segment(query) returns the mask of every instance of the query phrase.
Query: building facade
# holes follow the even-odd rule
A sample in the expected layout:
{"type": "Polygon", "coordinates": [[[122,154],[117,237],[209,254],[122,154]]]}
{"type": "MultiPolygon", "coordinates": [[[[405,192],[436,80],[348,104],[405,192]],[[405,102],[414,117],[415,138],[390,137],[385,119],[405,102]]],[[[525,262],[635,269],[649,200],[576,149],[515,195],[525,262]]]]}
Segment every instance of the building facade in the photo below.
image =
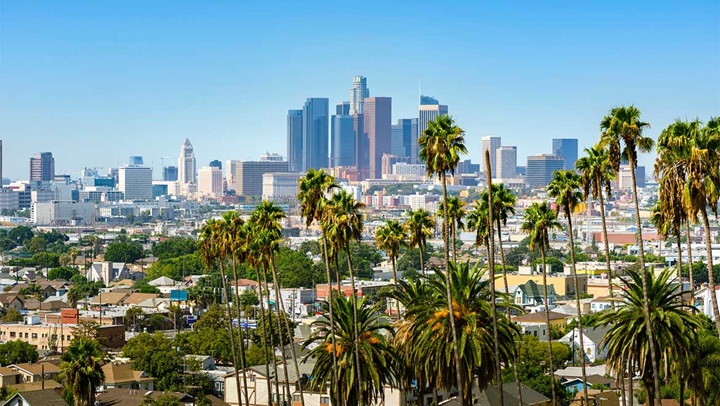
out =
{"type": "Polygon", "coordinates": [[[417,146],[418,130],[418,118],[413,118],[411,119],[398,119],[397,123],[392,126],[392,146],[391,150],[393,154],[402,157],[407,157],[410,159],[410,163],[417,163],[418,145],[417,146]]]}
{"type": "Polygon", "coordinates": [[[513,146],[502,146],[496,150],[496,178],[502,179],[513,178],[516,176],[517,157],[517,147],[513,146]]]}
{"type": "Polygon", "coordinates": [[[55,176],[55,161],[51,152],[43,152],[38,154],[37,154],[30,158],[30,164],[29,181],[46,182],[53,181],[55,176]]]}
{"type": "MultiPolygon", "coordinates": [[[[303,163],[303,110],[288,110],[287,119],[287,154],[289,167],[291,171],[301,171],[303,163]]],[[[228,179],[228,183],[230,183],[230,179],[228,179]]]]}
{"type": "Polygon", "coordinates": [[[119,180],[118,185],[118,189],[123,192],[125,199],[130,200],[148,200],[152,199],[152,168],[141,166],[128,165],[120,168],[118,174],[119,180]]]}
{"type": "Polygon", "coordinates": [[[448,105],[440,105],[437,100],[425,96],[421,96],[421,103],[419,106],[417,137],[421,136],[427,128],[427,123],[435,120],[439,116],[448,114],[448,105]],[[423,104],[425,103],[434,103],[432,104],[423,104]]]}
{"type": "Polygon", "coordinates": [[[490,157],[490,165],[492,173],[492,178],[498,178],[497,173],[497,151],[501,146],[501,138],[499,137],[487,136],[482,138],[482,142],[481,169],[482,173],[487,171],[487,165],[485,159],[486,155],[486,151],[489,151],[490,157]]]}
{"type": "Polygon", "coordinates": [[[383,154],[390,154],[391,150],[391,129],[392,101],[390,97],[374,97],[365,99],[364,110],[364,130],[367,135],[368,147],[368,163],[369,171],[368,176],[372,179],[379,179],[382,175],[382,158],[383,154]]]}
{"type": "Polygon", "coordinates": [[[96,211],[95,204],[91,202],[60,201],[45,202],[33,203],[31,209],[31,217],[33,222],[37,225],[64,225],[69,226],[90,225],[95,223],[96,211]]]}
{"type": "Polygon", "coordinates": [[[223,181],[222,170],[217,167],[209,166],[207,167],[203,167],[198,170],[198,194],[203,197],[214,199],[222,197],[223,193],[223,181]]]}
{"type": "Polygon", "coordinates": [[[564,164],[563,169],[568,170],[575,169],[575,164],[578,158],[578,139],[564,138],[552,139],[552,153],[555,155],[563,158],[564,164]]]}
{"type": "Polygon", "coordinates": [[[347,166],[355,166],[355,149],[356,145],[353,116],[349,114],[349,102],[343,102],[336,105],[336,114],[331,117],[331,142],[330,167],[347,166]]]}
{"type": "Polygon", "coordinates": [[[353,79],[353,84],[350,92],[349,113],[347,113],[351,115],[360,114],[364,114],[364,105],[365,99],[370,97],[369,89],[367,86],[367,81],[366,77],[362,76],[355,76],[353,79]]]}
{"type": "Polygon", "coordinates": [[[537,155],[527,157],[527,164],[526,185],[531,188],[546,187],[548,183],[552,180],[554,172],[564,169],[564,159],[552,154],[539,154],[537,155]]]}
{"type": "Polygon", "coordinates": [[[295,200],[299,191],[298,184],[299,180],[303,177],[302,173],[283,172],[285,173],[264,173],[262,176],[262,192],[263,200],[295,200]]]}
{"type": "Polygon", "coordinates": [[[328,167],[328,149],[329,133],[328,129],[329,115],[329,100],[326,98],[308,98],[303,109],[303,127],[302,136],[303,162],[300,171],[304,172],[311,168],[319,169],[328,167]]]}
{"type": "Polygon", "coordinates": [[[178,180],[181,185],[192,184],[196,183],[196,160],[194,156],[194,150],[192,145],[187,138],[181,147],[181,152],[178,161],[178,180]]]}
{"type": "Polygon", "coordinates": [[[284,173],[288,172],[288,162],[283,160],[279,155],[261,157],[260,161],[235,161],[235,172],[233,177],[234,183],[233,187],[237,195],[242,196],[261,196],[263,193],[263,175],[267,173],[284,173]],[[279,157],[281,160],[272,159],[279,157]]]}

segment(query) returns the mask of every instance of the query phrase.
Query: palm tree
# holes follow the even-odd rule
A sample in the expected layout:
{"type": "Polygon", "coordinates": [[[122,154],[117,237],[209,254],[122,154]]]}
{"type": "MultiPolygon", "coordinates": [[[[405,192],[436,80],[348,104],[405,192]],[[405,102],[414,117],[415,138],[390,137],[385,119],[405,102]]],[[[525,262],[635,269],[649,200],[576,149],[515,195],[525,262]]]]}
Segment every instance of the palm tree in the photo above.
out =
{"type": "MultiPolygon", "coordinates": [[[[509,295],[505,260],[502,237],[502,226],[507,226],[507,221],[510,216],[515,214],[516,195],[503,184],[492,184],[493,210],[493,219],[497,228],[499,247],[498,249],[501,256],[501,263],[503,274],[505,293],[509,295]]],[[[489,200],[487,191],[484,191],[479,200],[487,207],[489,200]]]]}
{"type": "Polygon", "coordinates": [[[608,290],[611,301],[614,296],[612,282],[613,275],[610,260],[610,253],[606,220],[605,204],[603,192],[610,198],[611,196],[611,181],[616,178],[609,161],[609,155],[605,149],[597,146],[585,149],[586,156],[580,158],[576,163],[576,168],[581,172],[581,180],[583,188],[583,197],[586,201],[591,198],[598,199],[600,208],[605,257],[607,269],[608,281],[608,290]]]}
{"type": "MultiPolygon", "coordinates": [[[[449,197],[447,200],[447,212],[449,217],[450,231],[450,237],[452,249],[452,259],[457,261],[457,230],[462,230],[465,226],[463,219],[466,213],[464,208],[465,204],[459,197],[449,197]]],[[[440,202],[439,209],[437,215],[438,217],[443,218],[446,211],[445,208],[444,202],[440,202]]]]}
{"type": "MultiPolygon", "coordinates": [[[[440,115],[433,121],[428,122],[426,130],[419,136],[418,143],[420,148],[419,155],[420,159],[425,162],[428,176],[438,175],[441,181],[443,193],[443,202],[448,202],[446,176],[448,172],[453,176],[461,155],[467,153],[467,149],[464,143],[464,131],[456,125],[453,119],[447,115],[440,115]]],[[[461,370],[459,358],[457,335],[455,330],[452,303],[448,302],[448,308],[450,316],[453,350],[455,358],[457,381],[461,381],[461,370]]],[[[447,210],[449,205],[445,204],[443,228],[445,263],[446,270],[449,270],[450,261],[449,256],[449,235],[450,219],[447,210]]],[[[450,301],[451,293],[451,286],[448,282],[446,298],[450,301]]]]}
{"type": "Polygon", "coordinates": [[[73,340],[71,344],[61,356],[62,361],[60,365],[61,374],[60,376],[64,383],[65,389],[72,395],[75,406],[91,406],[95,404],[96,392],[96,388],[104,381],[105,377],[102,368],[103,353],[99,343],[95,340],[82,336],[73,340]]]}
{"type": "MultiPolygon", "coordinates": [[[[300,207],[301,217],[305,218],[305,222],[306,228],[309,228],[313,222],[321,223],[323,216],[323,211],[327,202],[326,196],[330,194],[334,189],[339,188],[334,178],[321,169],[319,170],[312,168],[299,181],[299,192],[297,197],[300,203],[300,207]]],[[[321,243],[323,251],[323,259],[325,264],[326,276],[329,289],[329,295],[332,295],[332,282],[330,270],[330,257],[328,251],[328,244],[327,235],[325,227],[321,227],[322,234],[321,239],[321,243]]],[[[333,302],[332,300],[328,300],[331,335],[332,340],[335,340],[333,302]]],[[[334,351],[332,355],[333,365],[333,376],[336,376],[337,366],[337,358],[334,351]]],[[[338,276],[337,281],[339,288],[340,280],[338,276]]],[[[330,382],[337,382],[333,378],[330,382]]],[[[333,396],[332,398],[336,404],[336,400],[333,396]]]]}
{"type": "Polygon", "coordinates": [[[689,388],[694,394],[695,399],[702,399],[706,405],[720,404],[720,339],[714,333],[714,327],[712,332],[706,329],[701,329],[698,335],[697,347],[691,358],[688,359],[686,363],[688,375],[687,377],[689,388]]]}
{"type": "MultiPolygon", "coordinates": [[[[556,214],[549,206],[545,200],[541,203],[534,203],[526,210],[524,220],[521,226],[521,230],[529,234],[529,248],[532,250],[539,250],[541,254],[542,264],[543,288],[543,296],[548,334],[550,375],[554,377],[552,369],[554,364],[553,355],[549,304],[548,299],[546,257],[546,251],[549,247],[550,236],[551,231],[557,229],[561,231],[562,227],[558,221],[556,214]]],[[[553,377],[552,392],[552,404],[557,405],[554,381],[553,377]]]]}
{"type": "Polygon", "coordinates": [[[422,208],[415,210],[409,210],[408,213],[409,218],[403,224],[404,227],[408,234],[408,242],[410,247],[417,247],[420,255],[420,263],[421,273],[425,272],[424,254],[426,246],[427,237],[431,235],[435,224],[430,213],[422,208]]]}
{"type": "MultiPolygon", "coordinates": [[[[580,177],[572,170],[567,170],[563,171],[557,171],[553,174],[553,178],[547,186],[547,191],[548,195],[556,199],[556,213],[562,208],[564,214],[568,223],[569,248],[575,293],[576,305],[578,313],[577,322],[579,333],[579,340],[580,348],[584,348],[584,340],[582,332],[582,310],[580,302],[580,294],[578,277],[576,270],[574,235],[572,224],[572,214],[583,200],[581,189],[582,183],[580,177]]],[[[586,382],[586,374],[584,358],[581,366],[583,382],[586,382]]],[[[583,385],[585,403],[589,404],[587,385],[583,385]]]]}
{"type": "MultiPolygon", "coordinates": [[[[407,246],[407,237],[400,223],[395,220],[388,220],[385,225],[379,228],[376,232],[375,237],[377,248],[386,251],[391,261],[393,274],[393,279],[396,286],[398,281],[396,270],[396,262],[400,249],[407,246]]],[[[396,301],[397,307],[397,315],[400,319],[400,303],[396,301]]]]}
{"type": "Polygon", "coordinates": [[[475,231],[475,241],[476,251],[482,244],[489,248],[489,234],[488,215],[487,204],[483,204],[482,200],[478,199],[474,203],[473,209],[468,212],[466,225],[469,231],[475,231]]]}
{"type": "MultiPolygon", "coordinates": [[[[497,375],[497,367],[495,346],[497,342],[501,362],[509,362],[516,350],[515,341],[519,333],[519,328],[504,315],[493,315],[491,283],[484,270],[477,265],[472,267],[466,263],[457,264],[451,261],[448,273],[437,271],[429,277],[425,288],[404,283],[396,294],[407,306],[405,325],[400,327],[395,341],[402,356],[422,371],[422,375],[431,386],[447,389],[457,388],[463,405],[472,405],[472,389],[475,381],[483,391],[497,375]],[[457,382],[452,351],[452,324],[457,328],[456,334],[463,344],[460,348],[460,358],[461,380],[457,382]],[[497,319],[498,341],[494,337],[492,323],[497,319]],[[448,302],[453,303],[456,312],[450,317],[448,302]],[[448,283],[452,286],[450,301],[446,296],[448,283]],[[449,323],[451,317],[455,317],[455,323],[449,323]]],[[[505,295],[498,292],[497,296],[508,300],[505,295]]]]}
{"type": "MultiPolygon", "coordinates": [[[[599,146],[603,149],[607,148],[611,165],[615,173],[618,173],[622,158],[626,158],[629,164],[632,183],[633,198],[637,231],[637,242],[639,253],[639,261],[641,269],[645,270],[644,245],[642,234],[642,226],[640,218],[639,201],[637,194],[637,184],[635,170],[637,166],[637,152],[649,152],[653,149],[654,141],[650,138],[643,135],[643,130],[650,127],[649,123],[641,121],[639,109],[632,105],[628,107],[622,106],[613,108],[600,122],[601,135],[599,146]]],[[[650,346],[652,368],[655,378],[654,387],[654,394],[660,395],[660,384],[658,374],[658,359],[655,353],[655,348],[650,346]]],[[[653,333],[650,327],[650,308],[646,299],[645,308],[645,319],[651,342],[653,333]]],[[[660,399],[655,399],[656,404],[660,405],[660,399]]],[[[644,279],[645,273],[641,271],[641,275],[644,279]]],[[[644,282],[644,291],[647,287],[644,282]]]]}
{"type": "MultiPolygon", "coordinates": [[[[264,201],[254,211],[250,221],[259,228],[256,238],[260,241],[260,245],[262,248],[263,255],[272,273],[274,290],[275,290],[276,300],[279,304],[277,310],[286,313],[285,307],[280,292],[279,280],[274,260],[274,252],[278,249],[280,240],[282,239],[282,229],[281,220],[285,218],[285,214],[281,208],[272,202],[264,201]]],[[[294,343],[289,343],[290,345],[296,376],[300,377],[299,367],[294,343]]],[[[294,334],[290,327],[289,322],[287,317],[283,317],[284,325],[279,328],[282,337],[282,327],[284,327],[289,336],[293,338],[294,334]]],[[[297,386],[300,393],[301,403],[304,406],[304,397],[302,385],[297,386]]],[[[287,367],[284,372],[287,374],[287,367]]]]}
{"type": "MultiPolygon", "coordinates": [[[[346,254],[351,283],[353,308],[355,356],[357,379],[357,392],[362,393],[361,387],[362,383],[360,359],[360,345],[358,331],[357,296],[350,246],[351,240],[359,241],[362,237],[363,217],[360,211],[364,205],[358,202],[346,191],[342,190],[332,196],[324,212],[323,225],[326,229],[328,239],[344,249],[346,254]]],[[[361,405],[365,405],[363,397],[360,397],[361,405]]]]}
{"type": "Polygon", "coordinates": [[[332,329],[327,314],[329,307],[327,302],[323,303],[325,317],[318,318],[312,325],[315,329],[302,348],[307,348],[312,345],[317,345],[305,356],[316,360],[309,385],[311,389],[324,391],[330,382],[330,396],[343,405],[372,404],[384,398],[384,386],[397,384],[397,356],[388,340],[393,334],[393,328],[374,306],[366,305],[367,299],[348,299],[339,295],[332,295],[327,299],[334,302],[335,314],[335,325],[332,329]],[[339,359],[337,375],[332,374],[332,352],[339,359]],[[335,331],[334,341],[331,332],[335,331]]]}
{"type": "MultiPolygon", "coordinates": [[[[221,276],[223,292],[227,294],[228,290],[225,269],[225,264],[228,250],[227,239],[225,239],[227,222],[210,219],[203,228],[200,234],[200,254],[201,258],[207,267],[211,267],[217,264],[221,276]]],[[[230,335],[233,360],[233,365],[237,372],[238,366],[238,356],[235,344],[233,321],[229,298],[226,298],[226,305],[228,328],[230,335]]],[[[237,397],[240,401],[241,395],[240,374],[236,373],[235,376],[237,391],[237,397]]]]}
{"type": "Polygon", "coordinates": [[[648,403],[659,395],[654,392],[654,382],[656,378],[649,358],[651,353],[650,348],[655,347],[655,351],[670,365],[691,357],[694,351],[694,345],[697,341],[697,330],[700,326],[699,319],[690,313],[691,307],[683,302],[681,285],[670,283],[672,276],[672,269],[666,269],[656,278],[652,268],[646,271],[629,268],[625,277],[620,278],[625,285],[618,287],[621,291],[618,308],[604,311],[593,316],[592,323],[598,326],[604,326],[609,328],[601,343],[607,350],[606,362],[611,372],[617,375],[622,374],[627,370],[639,371],[647,394],[648,403]],[[645,317],[645,302],[651,303],[650,324],[653,334],[649,334],[645,317]],[[647,281],[647,290],[642,287],[643,280],[647,281]],[[639,275],[644,272],[646,277],[639,275]]]}

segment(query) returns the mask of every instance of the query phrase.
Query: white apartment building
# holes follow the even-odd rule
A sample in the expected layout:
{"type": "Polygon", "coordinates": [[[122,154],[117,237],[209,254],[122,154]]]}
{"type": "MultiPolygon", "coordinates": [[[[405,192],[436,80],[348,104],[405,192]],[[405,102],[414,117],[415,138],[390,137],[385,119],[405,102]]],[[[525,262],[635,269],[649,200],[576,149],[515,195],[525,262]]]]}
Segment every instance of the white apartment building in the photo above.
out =
{"type": "Polygon", "coordinates": [[[303,173],[282,172],[284,173],[264,173],[262,179],[262,192],[263,200],[286,199],[290,198],[291,199],[296,198],[299,191],[298,182],[303,177],[303,173]]]}
{"type": "Polygon", "coordinates": [[[124,194],[125,199],[130,200],[151,200],[153,196],[152,193],[152,168],[133,165],[127,165],[119,168],[119,182],[118,187],[124,194]]]}
{"type": "Polygon", "coordinates": [[[201,197],[206,197],[216,199],[222,197],[223,193],[223,179],[222,170],[216,167],[203,167],[198,170],[198,195],[201,197]]]}
{"type": "Polygon", "coordinates": [[[94,224],[96,215],[95,203],[89,202],[58,201],[53,201],[49,202],[32,203],[31,214],[31,220],[37,225],[87,225],[94,224]]]}

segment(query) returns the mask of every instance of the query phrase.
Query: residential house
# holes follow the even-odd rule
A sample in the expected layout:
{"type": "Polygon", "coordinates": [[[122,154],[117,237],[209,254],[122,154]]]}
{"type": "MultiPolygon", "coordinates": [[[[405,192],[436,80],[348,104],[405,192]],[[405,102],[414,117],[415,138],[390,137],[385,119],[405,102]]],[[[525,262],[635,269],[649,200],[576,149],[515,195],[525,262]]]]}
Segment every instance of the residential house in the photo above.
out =
{"type": "MultiPolygon", "coordinates": [[[[593,327],[591,328],[583,328],[583,342],[584,346],[583,351],[586,362],[595,363],[593,362],[604,360],[607,354],[607,349],[601,346],[600,342],[609,329],[605,327],[593,327]]],[[[558,341],[569,345],[573,348],[579,348],[580,344],[580,337],[578,328],[574,328],[571,332],[568,333],[559,340],[558,341]]]]}
{"type": "Polygon", "coordinates": [[[146,293],[134,292],[129,295],[122,300],[122,305],[127,306],[136,306],[144,302],[149,299],[159,298],[159,294],[153,293],[146,293]]]}
{"type": "Polygon", "coordinates": [[[107,286],[114,281],[124,279],[129,279],[130,277],[127,267],[125,263],[105,261],[106,262],[94,262],[86,273],[86,277],[90,282],[101,281],[107,286]]]}
{"type": "MultiPolygon", "coordinates": [[[[536,336],[539,341],[548,341],[547,320],[544,310],[539,312],[529,313],[513,317],[512,320],[520,327],[523,334],[536,336]]],[[[564,329],[570,317],[565,314],[550,311],[550,324],[552,329],[564,329]]]]}
{"type": "MultiPolygon", "coordinates": [[[[530,307],[545,306],[544,299],[544,288],[533,280],[528,280],[528,281],[515,287],[515,289],[510,291],[513,295],[515,304],[524,307],[530,307]]],[[[556,295],[554,285],[548,285],[547,289],[548,291],[548,308],[552,309],[555,305],[556,301],[556,295]]]]}
{"type": "Polygon", "coordinates": [[[19,392],[14,395],[3,404],[3,406],[67,406],[68,404],[60,395],[58,392],[52,389],[44,389],[46,390],[41,390],[29,392],[19,392]]]}
{"type": "Polygon", "coordinates": [[[599,297],[599,298],[592,300],[590,304],[590,312],[593,313],[600,312],[612,308],[613,302],[610,297],[599,297]]]}
{"type": "MultiPolygon", "coordinates": [[[[500,402],[500,393],[497,386],[491,385],[481,392],[474,386],[473,391],[474,405],[483,406],[517,406],[519,402],[516,383],[512,382],[502,384],[503,398],[503,403],[500,402]]],[[[521,385],[522,403],[523,406],[551,406],[552,400],[538,392],[524,385],[521,385]]],[[[439,405],[444,406],[461,406],[463,402],[456,396],[440,402],[439,405]]]]}
{"type": "MultiPolygon", "coordinates": [[[[96,396],[96,406],[134,406],[146,404],[146,398],[150,398],[151,400],[156,402],[160,396],[169,395],[177,399],[177,404],[184,405],[196,405],[197,399],[191,395],[186,393],[163,391],[149,391],[129,389],[119,389],[109,388],[100,392],[96,396]]],[[[207,395],[206,398],[212,406],[227,406],[227,403],[212,395],[207,395]]]]}
{"type": "Polygon", "coordinates": [[[598,375],[587,375],[584,385],[581,377],[568,377],[556,376],[562,386],[571,392],[577,393],[582,391],[585,386],[589,387],[603,385],[607,389],[615,389],[617,385],[613,379],[598,375]]]}
{"type": "Polygon", "coordinates": [[[0,308],[6,309],[13,308],[19,311],[24,310],[24,301],[19,294],[15,293],[0,293],[0,308]]]}
{"type": "Polygon", "coordinates": [[[9,385],[13,385],[21,383],[21,377],[20,373],[10,368],[6,367],[0,367],[0,387],[4,387],[9,385]]]}
{"type": "Polygon", "coordinates": [[[60,371],[57,365],[50,363],[45,362],[41,363],[28,363],[14,364],[7,366],[11,369],[19,373],[21,377],[20,378],[21,382],[28,383],[41,381],[44,379],[51,379],[55,380],[60,372],[60,371]]]}
{"type": "Polygon", "coordinates": [[[143,371],[136,371],[132,369],[130,364],[119,364],[112,362],[101,366],[105,376],[105,380],[103,383],[103,389],[109,389],[113,388],[124,389],[136,389],[144,391],[153,391],[155,378],[151,377],[143,371]]]}

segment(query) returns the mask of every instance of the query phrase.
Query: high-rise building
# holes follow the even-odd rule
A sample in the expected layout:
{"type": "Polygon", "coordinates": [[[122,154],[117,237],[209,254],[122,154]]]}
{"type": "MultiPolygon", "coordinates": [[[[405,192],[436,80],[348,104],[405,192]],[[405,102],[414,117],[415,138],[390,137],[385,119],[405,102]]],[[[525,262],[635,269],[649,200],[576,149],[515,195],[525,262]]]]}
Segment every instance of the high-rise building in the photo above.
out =
{"type": "Polygon", "coordinates": [[[196,160],[194,156],[194,151],[189,139],[186,139],[181,148],[180,156],[178,162],[178,180],[181,185],[190,184],[194,184],[196,180],[196,160]]]}
{"type": "Polygon", "coordinates": [[[356,157],[355,157],[358,180],[363,180],[369,177],[369,143],[367,134],[364,129],[364,114],[355,114],[353,117],[353,122],[356,145],[355,149],[356,157]]]}
{"type": "Polygon", "coordinates": [[[482,137],[481,160],[481,171],[486,172],[487,165],[485,161],[485,152],[488,151],[490,152],[490,162],[492,174],[492,178],[497,178],[496,173],[497,169],[496,164],[496,155],[497,149],[501,148],[501,138],[499,137],[485,136],[487,137],[482,137]]]}
{"type": "Polygon", "coordinates": [[[564,169],[566,170],[575,169],[575,164],[578,158],[578,139],[564,138],[552,140],[552,153],[563,158],[564,162],[564,169]]]}
{"type": "Polygon", "coordinates": [[[336,110],[336,114],[331,117],[331,134],[330,167],[347,166],[355,166],[355,152],[356,142],[354,130],[354,121],[353,116],[349,114],[350,102],[337,103],[336,110]]]}
{"type": "Polygon", "coordinates": [[[369,93],[369,89],[367,86],[367,79],[362,76],[355,76],[353,79],[353,84],[350,93],[349,115],[362,114],[364,113],[364,105],[365,99],[370,97],[369,93]]]}
{"type": "Polygon", "coordinates": [[[502,146],[496,150],[496,165],[497,171],[496,178],[503,179],[513,178],[516,177],[517,157],[517,146],[502,146]]]}
{"type": "Polygon", "coordinates": [[[236,170],[232,177],[234,184],[228,186],[236,191],[236,195],[247,196],[261,196],[263,192],[263,175],[267,173],[284,173],[288,172],[288,162],[283,160],[281,156],[274,154],[262,155],[260,161],[232,161],[232,165],[227,166],[232,167],[236,170]]]}
{"type": "MultiPolygon", "coordinates": [[[[288,110],[287,121],[287,154],[290,171],[297,172],[302,171],[303,159],[303,110],[288,110]]],[[[227,183],[230,183],[229,178],[227,183]]]]}
{"type": "Polygon", "coordinates": [[[223,193],[223,178],[222,171],[219,167],[209,166],[207,167],[203,167],[198,170],[198,193],[202,196],[212,198],[214,199],[222,197],[223,193]]]}
{"type": "Polygon", "coordinates": [[[440,105],[436,99],[425,96],[421,96],[421,103],[419,106],[419,112],[417,136],[422,136],[427,127],[427,123],[435,120],[439,116],[448,114],[448,105],[440,105]],[[433,104],[429,104],[430,100],[434,102],[433,104]]]}
{"type": "Polygon", "coordinates": [[[435,98],[431,96],[420,95],[420,105],[439,105],[439,101],[435,98]]]}
{"type": "Polygon", "coordinates": [[[526,185],[531,188],[544,188],[552,180],[554,172],[564,169],[564,159],[558,156],[551,154],[539,154],[537,155],[527,157],[526,181],[526,185]]]}
{"type": "Polygon", "coordinates": [[[329,133],[328,129],[329,113],[329,100],[326,98],[308,98],[303,109],[302,147],[303,153],[300,171],[304,172],[311,168],[319,169],[328,167],[328,146],[329,133]]]}
{"type": "Polygon", "coordinates": [[[400,163],[408,163],[409,159],[408,157],[392,155],[393,154],[384,154],[382,158],[382,177],[384,178],[388,175],[393,175],[393,168],[395,164],[400,163]]]}
{"type": "Polygon", "coordinates": [[[417,161],[418,145],[417,147],[418,129],[418,120],[416,117],[411,119],[398,119],[397,124],[393,124],[391,129],[392,133],[392,154],[402,157],[408,157],[413,164],[417,161]]]}
{"type": "Polygon", "coordinates": [[[163,168],[163,181],[177,181],[178,179],[178,167],[176,166],[167,166],[163,168]]]}
{"type": "Polygon", "coordinates": [[[51,152],[44,152],[35,155],[30,158],[30,174],[29,181],[53,181],[55,176],[55,161],[51,152]]]}
{"type": "Polygon", "coordinates": [[[221,170],[222,170],[222,164],[220,160],[213,160],[209,162],[209,166],[212,167],[217,168],[221,170]]]}
{"type": "Polygon", "coordinates": [[[143,165],[144,161],[142,156],[130,156],[129,160],[129,164],[132,165],[143,165]]]}
{"type": "Polygon", "coordinates": [[[118,187],[124,194],[124,198],[128,200],[148,200],[152,199],[152,168],[142,166],[130,165],[126,165],[119,168],[118,175],[119,178],[118,187]]]}
{"type": "Polygon", "coordinates": [[[368,145],[368,166],[369,170],[368,175],[370,179],[377,179],[381,178],[382,172],[382,158],[383,154],[390,154],[391,150],[391,131],[392,99],[389,97],[373,97],[365,99],[364,108],[364,130],[367,135],[368,145]]]}

